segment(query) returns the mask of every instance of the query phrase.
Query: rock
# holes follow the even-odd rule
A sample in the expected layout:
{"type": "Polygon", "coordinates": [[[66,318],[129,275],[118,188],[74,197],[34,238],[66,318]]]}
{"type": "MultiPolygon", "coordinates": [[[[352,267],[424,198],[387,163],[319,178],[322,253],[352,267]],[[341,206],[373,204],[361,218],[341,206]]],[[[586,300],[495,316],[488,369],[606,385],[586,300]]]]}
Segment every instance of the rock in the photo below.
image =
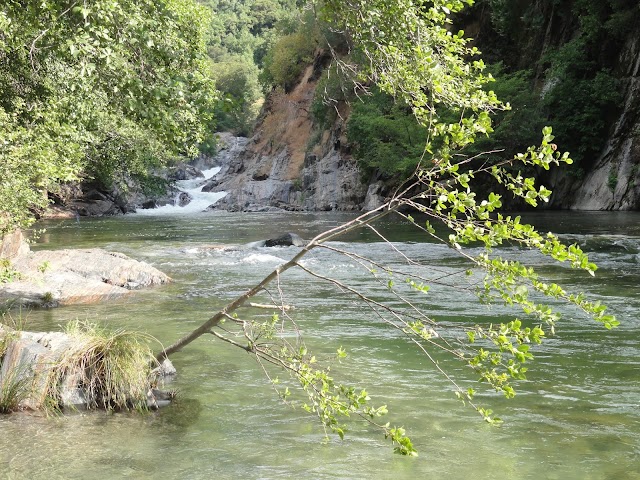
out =
{"type": "Polygon", "coordinates": [[[81,201],[75,202],[74,208],[80,216],[110,216],[124,213],[117,205],[113,200],[95,200],[93,201],[81,201]]]}
{"type": "MultiPolygon", "coordinates": [[[[36,410],[48,407],[48,385],[52,371],[52,366],[57,365],[69,350],[77,347],[77,340],[72,336],[58,332],[32,332],[16,331],[0,326],[0,339],[8,345],[4,354],[0,368],[0,392],[7,381],[15,381],[16,375],[28,385],[28,392],[18,405],[22,408],[36,410]]],[[[78,366],[71,365],[59,381],[60,408],[82,409],[87,407],[87,394],[83,384],[83,373],[78,366]]],[[[149,408],[156,408],[168,405],[175,394],[159,390],[150,386],[146,401],[149,408]]],[[[157,369],[162,369],[162,375],[152,375],[150,379],[155,378],[154,382],[162,377],[175,374],[175,369],[168,359],[157,369]]]]}
{"type": "Polygon", "coordinates": [[[202,192],[211,192],[216,190],[219,184],[218,180],[214,177],[207,182],[201,189],[202,192]]]}
{"type": "Polygon", "coordinates": [[[302,75],[300,81],[290,93],[271,95],[267,98],[253,136],[248,142],[243,138],[243,148],[229,149],[228,154],[219,159],[221,169],[215,179],[215,191],[225,191],[228,195],[214,206],[215,210],[247,211],[249,206],[277,207],[287,210],[331,210],[352,211],[361,210],[367,191],[367,185],[363,181],[355,159],[349,154],[350,148],[345,134],[346,128],[345,117],[339,114],[340,118],[326,130],[319,130],[308,113],[311,109],[317,83],[315,66],[309,66],[302,75]]]}
{"type": "Polygon", "coordinates": [[[301,237],[294,233],[287,233],[278,237],[266,240],[264,243],[264,247],[287,246],[293,246],[302,247],[306,245],[306,243],[301,237]]]}
{"type": "Polygon", "coordinates": [[[22,279],[1,285],[0,291],[0,302],[11,303],[26,306],[50,306],[92,303],[99,301],[116,298],[130,294],[133,289],[166,283],[171,280],[168,276],[148,264],[134,260],[123,254],[96,249],[86,250],[67,250],[31,252],[13,259],[13,266],[21,275],[22,279]]]}
{"type": "Polygon", "coordinates": [[[383,182],[379,181],[369,185],[363,206],[362,207],[362,211],[370,211],[374,210],[378,208],[384,204],[384,198],[381,194],[383,187],[383,182]]]}
{"type": "Polygon", "coordinates": [[[172,169],[169,173],[168,176],[169,179],[174,181],[195,179],[196,178],[204,178],[204,175],[201,170],[192,165],[186,164],[180,164],[172,169]]]}
{"type": "MultiPolygon", "coordinates": [[[[108,191],[95,182],[90,181],[75,185],[73,189],[67,188],[68,194],[53,196],[56,206],[44,214],[46,218],[65,216],[70,219],[77,215],[82,216],[108,216],[129,213],[135,213],[139,208],[146,209],[167,205],[173,205],[179,202],[186,204],[191,198],[184,196],[179,196],[180,192],[172,182],[170,177],[172,173],[165,171],[159,171],[147,178],[148,185],[154,188],[145,188],[137,179],[126,177],[122,180],[123,184],[114,184],[108,191]]],[[[204,176],[198,168],[184,164],[177,168],[173,175],[178,177],[195,178],[204,176]]]]}
{"type": "Polygon", "coordinates": [[[175,396],[175,392],[169,391],[163,391],[155,388],[151,388],[147,394],[147,406],[152,409],[162,408],[169,405],[171,401],[175,396]]]}
{"type": "Polygon", "coordinates": [[[268,155],[248,149],[235,151],[236,156],[229,155],[220,160],[228,163],[223,163],[220,172],[208,182],[202,191],[226,191],[227,195],[211,208],[215,210],[241,211],[250,212],[261,211],[259,207],[274,207],[286,210],[338,210],[349,211],[361,209],[366,193],[366,187],[361,180],[361,174],[354,160],[346,157],[339,151],[330,149],[321,158],[314,154],[306,154],[297,168],[289,149],[285,146],[281,151],[268,155]],[[298,177],[293,179],[291,171],[298,168],[298,177]]]}
{"type": "Polygon", "coordinates": [[[176,375],[177,371],[171,361],[167,358],[165,358],[162,363],[151,372],[153,377],[158,378],[171,377],[176,375]]]}
{"type": "Polygon", "coordinates": [[[24,238],[23,233],[19,230],[14,231],[14,232],[7,234],[1,239],[0,246],[0,258],[12,259],[19,256],[28,254],[30,250],[29,246],[24,238]]]}
{"type": "MultiPolygon", "coordinates": [[[[42,332],[38,333],[17,331],[13,331],[10,335],[7,347],[0,370],[0,391],[5,381],[15,381],[14,375],[26,381],[29,386],[29,393],[20,403],[21,408],[38,409],[45,407],[47,382],[51,366],[57,363],[66,350],[72,345],[72,339],[63,333],[55,332],[42,332]]],[[[77,401],[79,395],[75,391],[76,385],[63,380],[63,398],[70,402],[77,401]]],[[[75,374],[71,371],[70,376],[75,374]]]]}
{"type": "Polygon", "coordinates": [[[192,197],[189,193],[185,192],[180,192],[177,196],[175,201],[175,205],[182,207],[183,207],[190,203],[192,199],[192,197]]]}

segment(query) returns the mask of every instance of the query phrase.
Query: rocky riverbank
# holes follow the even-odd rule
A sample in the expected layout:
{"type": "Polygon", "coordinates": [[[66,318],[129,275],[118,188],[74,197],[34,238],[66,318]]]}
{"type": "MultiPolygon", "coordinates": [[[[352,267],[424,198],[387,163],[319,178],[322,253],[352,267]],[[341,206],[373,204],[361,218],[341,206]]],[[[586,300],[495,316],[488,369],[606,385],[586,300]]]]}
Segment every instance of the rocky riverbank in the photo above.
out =
{"type": "MultiPolygon", "coordinates": [[[[224,191],[228,194],[214,205],[213,209],[236,211],[267,211],[277,209],[302,211],[355,211],[377,208],[384,200],[379,184],[370,187],[351,154],[346,135],[346,124],[343,119],[326,129],[322,129],[315,125],[312,117],[309,113],[320,73],[315,65],[307,68],[295,88],[289,93],[273,93],[269,95],[251,138],[234,137],[227,134],[219,134],[221,153],[215,160],[222,170],[204,187],[207,191],[220,192],[224,191]]],[[[348,118],[348,108],[344,106],[341,118],[348,118]]]]}

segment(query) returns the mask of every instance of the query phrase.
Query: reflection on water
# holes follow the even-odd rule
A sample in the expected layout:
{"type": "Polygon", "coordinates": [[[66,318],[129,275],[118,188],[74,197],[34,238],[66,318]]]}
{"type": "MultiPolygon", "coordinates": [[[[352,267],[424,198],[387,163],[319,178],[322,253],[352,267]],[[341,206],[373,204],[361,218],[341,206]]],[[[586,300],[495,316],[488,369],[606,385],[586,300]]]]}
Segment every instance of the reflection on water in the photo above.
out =
{"type": "MultiPolygon", "coordinates": [[[[600,266],[595,279],[519,250],[505,247],[503,254],[537,264],[545,274],[572,287],[586,290],[609,304],[624,324],[609,332],[568,310],[556,336],[543,347],[516,398],[509,401],[488,393],[479,397],[507,421],[501,428],[491,428],[453,398],[449,384],[401,336],[381,324],[350,297],[297,271],[283,275],[285,301],[296,306],[296,317],[310,345],[322,352],[331,352],[341,345],[349,349],[349,362],[335,366],[335,373],[351,381],[362,379],[373,399],[389,405],[390,421],[406,426],[422,456],[415,459],[396,458],[380,435],[355,422],[344,442],[332,437],[325,443],[321,427],[301,412],[282,405],[251,358],[210,338],[202,338],[173,358],[180,374],[171,387],[179,390],[179,400],[169,408],[148,415],[84,413],[54,419],[28,415],[0,416],[0,478],[282,478],[423,478],[640,479],[640,343],[637,338],[640,307],[637,287],[640,283],[640,214],[575,214],[554,212],[524,216],[545,230],[552,229],[568,241],[579,243],[600,266]]],[[[183,335],[298,250],[294,248],[250,249],[247,244],[291,230],[306,239],[349,218],[340,214],[213,214],[143,218],[139,216],[51,223],[38,248],[102,246],[150,262],[174,278],[173,284],[138,292],[134,297],[96,306],[79,306],[31,312],[28,319],[29,329],[53,329],[76,317],[149,332],[165,345],[183,335]]],[[[413,258],[445,273],[465,266],[444,246],[424,242],[419,234],[398,220],[387,219],[377,228],[413,258]]],[[[506,313],[502,308],[480,308],[471,294],[434,287],[423,305],[442,322],[494,321],[506,313]]],[[[331,252],[319,250],[305,259],[307,266],[362,288],[371,288],[362,269],[331,252]]],[[[341,239],[335,246],[359,251],[401,265],[372,231],[363,230],[341,239]]],[[[463,375],[461,367],[442,357],[441,365],[463,375]]],[[[384,295],[384,289],[372,289],[372,295],[384,295]]],[[[461,383],[477,386],[464,376],[461,383]]]]}

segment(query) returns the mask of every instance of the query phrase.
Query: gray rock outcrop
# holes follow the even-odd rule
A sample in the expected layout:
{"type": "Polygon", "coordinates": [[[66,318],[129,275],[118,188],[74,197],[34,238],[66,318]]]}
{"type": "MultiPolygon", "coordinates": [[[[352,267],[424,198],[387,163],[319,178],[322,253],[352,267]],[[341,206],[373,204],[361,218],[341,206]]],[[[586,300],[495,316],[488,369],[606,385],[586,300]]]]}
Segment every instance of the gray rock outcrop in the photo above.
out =
{"type": "Polygon", "coordinates": [[[226,191],[227,195],[212,207],[217,210],[242,211],[257,211],[262,207],[273,207],[286,210],[300,210],[321,211],[340,210],[344,211],[361,210],[367,189],[361,180],[360,173],[354,161],[335,150],[331,150],[320,158],[312,154],[305,156],[304,163],[298,178],[290,179],[291,159],[290,150],[286,147],[273,156],[265,155],[252,155],[251,151],[236,151],[236,156],[229,156],[224,159],[230,163],[223,164],[222,170],[202,189],[206,191],[226,191]]]}
{"type": "Polygon", "coordinates": [[[19,279],[8,283],[0,284],[0,304],[7,303],[26,306],[52,306],[94,302],[121,297],[130,294],[133,289],[166,283],[171,280],[168,276],[148,264],[133,259],[121,253],[109,252],[99,249],[67,250],[45,250],[33,252],[23,245],[19,254],[10,259],[12,268],[21,274],[19,279]]]}
{"type": "Polygon", "coordinates": [[[235,211],[261,211],[265,208],[291,210],[326,211],[330,210],[353,211],[361,209],[367,192],[367,186],[363,181],[355,159],[351,157],[346,139],[344,121],[340,120],[328,130],[318,130],[308,113],[314,96],[317,79],[312,65],[305,72],[299,83],[291,92],[284,94],[275,92],[267,99],[262,116],[251,139],[222,134],[220,144],[224,146],[216,160],[221,167],[220,172],[209,181],[203,191],[227,192],[226,196],[215,204],[212,209],[235,211]]]}

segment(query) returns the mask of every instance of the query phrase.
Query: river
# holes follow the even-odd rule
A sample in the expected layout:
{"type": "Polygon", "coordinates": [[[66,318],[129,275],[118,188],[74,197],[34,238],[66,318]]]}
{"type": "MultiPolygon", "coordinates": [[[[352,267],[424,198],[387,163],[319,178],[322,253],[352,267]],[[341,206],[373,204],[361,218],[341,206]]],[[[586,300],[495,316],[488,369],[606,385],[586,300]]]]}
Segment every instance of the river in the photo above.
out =
{"type": "MultiPolygon", "coordinates": [[[[600,267],[594,279],[583,273],[546,262],[524,251],[506,248],[503,253],[540,266],[542,272],[572,288],[584,290],[609,305],[622,324],[610,332],[566,307],[556,335],[540,348],[527,378],[512,401],[490,393],[480,395],[480,401],[500,415],[505,424],[494,428],[454,398],[451,387],[427,359],[355,301],[334,288],[299,272],[287,272],[282,279],[285,302],[296,306],[295,316],[309,344],[323,353],[344,347],[350,356],[333,373],[366,388],[376,404],[388,404],[390,422],[405,426],[420,454],[417,458],[398,457],[381,435],[355,420],[343,441],[332,435],[327,442],[319,424],[304,412],[283,406],[252,357],[211,337],[202,338],[172,358],[180,374],[171,386],[180,393],[172,406],[150,413],[78,413],[51,418],[31,414],[0,416],[0,478],[17,479],[133,478],[194,479],[216,478],[403,479],[640,479],[640,213],[526,213],[524,219],[581,246],[600,267]]],[[[307,239],[352,217],[333,213],[216,213],[210,214],[141,216],[46,222],[47,231],[33,248],[99,247],[121,252],[154,265],[175,279],[172,284],[140,291],[127,299],[95,305],[31,311],[25,318],[26,330],[54,330],[75,318],[148,332],[166,345],[179,338],[296,252],[297,248],[245,248],[246,244],[292,230],[307,239]],[[218,244],[239,246],[230,252],[206,247],[218,244]]],[[[428,242],[399,219],[387,219],[378,228],[412,258],[446,272],[464,264],[450,249],[428,242]]],[[[490,322],[505,315],[503,307],[483,308],[467,294],[443,288],[427,293],[425,307],[441,322],[490,322]]],[[[365,274],[351,261],[322,250],[304,260],[309,267],[365,289],[365,274]]],[[[334,244],[400,265],[402,261],[370,230],[354,233],[334,244]]],[[[458,374],[465,374],[443,356],[440,365],[458,374]]]]}

